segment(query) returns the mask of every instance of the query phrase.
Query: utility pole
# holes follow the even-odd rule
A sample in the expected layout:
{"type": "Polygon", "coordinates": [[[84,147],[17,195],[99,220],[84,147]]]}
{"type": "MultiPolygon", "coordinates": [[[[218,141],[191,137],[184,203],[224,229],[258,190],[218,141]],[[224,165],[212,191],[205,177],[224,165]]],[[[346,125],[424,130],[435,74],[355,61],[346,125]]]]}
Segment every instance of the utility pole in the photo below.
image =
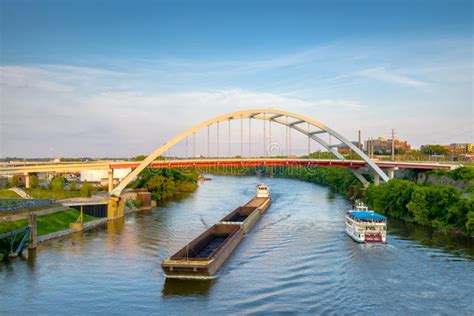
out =
{"type": "Polygon", "coordinates": [[[369,138],[368,147],[368,152],[369,158],[373,159],[373,138],[371,137],[369,138]]]}
{"type": "Polygon", "coordinates": [[[395,129],[392,128],[391,131],[392,136],[391,143],[391,160],[394,161],[395,159],[395,129]]]}

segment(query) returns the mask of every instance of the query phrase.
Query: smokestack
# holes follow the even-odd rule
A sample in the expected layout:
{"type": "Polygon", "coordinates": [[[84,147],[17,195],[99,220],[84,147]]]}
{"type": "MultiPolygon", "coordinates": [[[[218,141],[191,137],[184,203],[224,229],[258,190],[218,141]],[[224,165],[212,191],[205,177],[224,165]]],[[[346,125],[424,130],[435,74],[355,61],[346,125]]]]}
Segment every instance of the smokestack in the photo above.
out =
{"type": "Polygon", "coordinates": [[[359,130],[358,133],[358,148],[361,149],[362,149],[361,138],[361,130],[359,130]]]}

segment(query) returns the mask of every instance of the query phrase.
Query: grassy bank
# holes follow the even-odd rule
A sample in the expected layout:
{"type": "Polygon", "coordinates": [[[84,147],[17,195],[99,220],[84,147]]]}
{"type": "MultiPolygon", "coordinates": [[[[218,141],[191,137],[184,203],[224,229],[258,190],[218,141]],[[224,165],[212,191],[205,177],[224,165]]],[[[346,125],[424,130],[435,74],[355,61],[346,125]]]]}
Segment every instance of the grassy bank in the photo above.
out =
{"type": "Polygon", "coordinates": [[[81,195],[79,191],[69,191],[65,190],[57,191],[46,189],[26,189],[25,191],[29,194],[34,198],[43,199],[57,199],[55,200],[71,198],[80,197],[81,195]]]}
{"type": "MultiPolygon", "coordinates": [[[[59,231],[64,230],[69,228],[69,224],[77,221],[80,214],[80,212],[74,209],[68,209],[60,212],[43,215],[37,218],[37,224],[38,236],[40,236],[59,231]]],[[[22,219],[24,220],[12,221],[13,222],[0,221],[0,234],[24,227],[28,225],[28,219],[22,219]]],[[[90,216],[84,213],[84,222],[88,222],[97,219],[96,217],[90,216]]]]}
{"type": "MultiPolygon", "coordinates": [[[[41,236],[64,230],[69,229],[69,224],[76,222],[80,214],[80,212],[74,209],[68,209],[60,212],[43,215],[37,218],[37,224],[38,236],[41,236]]],[[[14,221],[10,222],[0,221],[0,234],[26,227],[28,224],[27,218],[22,220],[14,221]]],[[[8,239],[0,240],[0,262],[10,250],[9,241],[8,239]]],[[[98,218],[84,214],[84,222],[89,222],[98,218]]],[[[20,242],[17,239],[15,246],[20,242]]]]}
{"type": "Polygon", "coordinates": [[[8,199],[17,199],[21,198],[18,194],[13,191],[6,189],[1,189],[0,192],[0,200],[1,198],[8,199]]]}

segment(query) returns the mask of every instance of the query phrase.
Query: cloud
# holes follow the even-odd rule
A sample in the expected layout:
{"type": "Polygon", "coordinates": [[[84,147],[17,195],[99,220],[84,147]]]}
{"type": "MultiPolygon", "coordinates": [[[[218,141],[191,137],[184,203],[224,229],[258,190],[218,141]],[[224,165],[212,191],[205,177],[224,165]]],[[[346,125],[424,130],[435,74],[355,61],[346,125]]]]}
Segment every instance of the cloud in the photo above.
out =
{"type": "MultiPolygon", "coordinates": [[[[454,129],[459,126],[472,125],[472,117],[464,113],[472,112],[472,73],[471,56],[453,48],[467,44],[455,42],[446,50],[443,45],[423,44],[423,54],[417,55],[413,43],[400,43],[396,50],[381,44],[376,51],[373,46],[354,43],[337,43],[280,55],[248,56],[238,60],[219,59],[207,61],[165,59],[132,59],[125,61],[93,60],[102,67],[74,64],[0,65],[0,123],[0,155],[40,156],[49,154],[49,147],[62,148],[62,155],[126,155],[129,145],[134,153],[144,153],[188,127],[219,114],[247,108],[277,108],[307,115],[327,124],[342,134],[353,135],[355,130],[361,129],[373,136],[384,135],[387,124],[381,117],[389,118],[392,126],[411,135],[421,135],[415,143],[429,142],[428,135],[438,132],[435,127],[441,125],[454,129]],[[410,116],[424,129],[423,133],[406,122],[410,116]],[[384,82],[384,86],[377,90],[372,89],[374,81],[384,82]],[[396,95],[390,90],[391,86],[399,87],[396,95]],[[456,50],[456,59],[450,54],[456,50]]],[[[446,137],[447,143],[456,141],[455,137],[446,137]]]]}
{"type": "Polygon", "coordinates": [[[346,111],[357,111],[364,107],[360,102],[347,99],[307,99],[272,92],[247,90],[239,88],[212,90],[187,90],[176,92],[149,92],[130,89],[126,90],[108,89],[112,84],[108,81],[122,74],[103,72],[99,69],[47,66],[38,67],[2,67],[2,129],[3,155],[37,156],[49,155],[49,148],[62,148],[55,154],[68,156],[81,155],[99,156],[110,155],[124,155],[129,144],[133,144],[135,152],[146,152],[187,128],[216,115],[246,108],[279,108],[303,113],[317,110],[321,112],[339,109],[346,111]]]}
{"type": "Polygon", "coordinates": [[[386,68],[382,67],[375,67],[377,68],[372,68],[360,71],[355,74],[361,76],[373,79],[385,81],[386,82],[399,84],[409,86],[416,87],[425,86],[429,84],[423,81],[411,78],[403,74],[387,70],[386,68]]]}

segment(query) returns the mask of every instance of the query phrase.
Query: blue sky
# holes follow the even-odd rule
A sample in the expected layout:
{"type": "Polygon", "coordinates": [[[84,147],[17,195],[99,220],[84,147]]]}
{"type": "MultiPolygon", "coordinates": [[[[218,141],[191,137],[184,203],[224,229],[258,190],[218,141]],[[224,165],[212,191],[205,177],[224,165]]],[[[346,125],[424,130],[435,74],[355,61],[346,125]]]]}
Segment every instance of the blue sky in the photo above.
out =
{"type": "MultiPolygon", "coordinates": [[[[1,1],[1,105],[0,156],[123,156],[148,152],[186,128],[218,114],[246,108],[271,107],[297,112],[319,120],[353,140],[360,128],[364,137],[389,136],[390,128],[396,128],[400,137],[417,146],[427,143],[469,142],[473,139],[472,91],[473,87],[473,10],[471,1],[112,1],[64,1],[1,1]]],[[[304,139],[296,150],[305,151],[304,139]]]]}

